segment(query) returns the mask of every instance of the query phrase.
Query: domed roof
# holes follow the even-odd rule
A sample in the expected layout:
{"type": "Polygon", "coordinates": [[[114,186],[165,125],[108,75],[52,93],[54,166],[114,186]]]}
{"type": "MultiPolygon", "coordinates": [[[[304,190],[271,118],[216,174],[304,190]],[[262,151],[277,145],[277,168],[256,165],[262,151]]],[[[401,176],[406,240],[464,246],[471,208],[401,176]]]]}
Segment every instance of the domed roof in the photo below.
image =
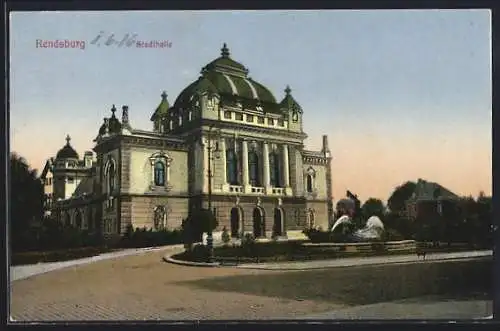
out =
{"type": "Polygon", "coordinates": [[[167,95],[166,91],[162,91],[164,92],[161,95],[162,99],[160,103],[153,114],[150,120],[153,121],[157,120],[156,119],[164,116],[167,115],[170,106],[167,99],[167,95]]]}
{"type": "Polygon", "coordinates": [[[256,104],[261,104],[267,110],[275,110],[279,108],[275,98],[271,92],[263,85],[248,77],[248,70],[241,64],[231,59],[227,46],[224,44],[220,57],[206,65],[202,70],[201,75],[197,80],[186,87],[178,96],[174,104],[175,107],[181,107],[191,101],[196,93],[201,93],[206,92],[210,94],[217,94],[228,100],[237,100],[243,103],[256,104]]]}
{"type": "Polygon", "coordinates": [[[99,135],[104,135],[106,132],[106,127],[107,125],[109,129],[109,133],[120,133],[122,126],[121,122],[115,117],[116,108],[114,104],[111,109],[112,115],[110,118],[104,118],[104,122],[101,126],[99,130],[99,135]]]}
{"type": "Polygon", "coordinates": [[[59,150],[57,154],[56,155],[56,159],[67,159],[69,158],[78,159],[79,157],[78,153],[71,147],[70,142],[71,139],[69,135],[67,135],[66,140],[67,142],[65,146],[59,150]]]}
{"type": "Polygon", "coordinates": [[[287,86],[285,90],[285,95],[284,99],[280,102],[280,107],[289,110],[296,111],[300,113],[302,113],[302,109],[298,102],[293,98],[291,94],[291,90],[289,86],[287,86]]]}

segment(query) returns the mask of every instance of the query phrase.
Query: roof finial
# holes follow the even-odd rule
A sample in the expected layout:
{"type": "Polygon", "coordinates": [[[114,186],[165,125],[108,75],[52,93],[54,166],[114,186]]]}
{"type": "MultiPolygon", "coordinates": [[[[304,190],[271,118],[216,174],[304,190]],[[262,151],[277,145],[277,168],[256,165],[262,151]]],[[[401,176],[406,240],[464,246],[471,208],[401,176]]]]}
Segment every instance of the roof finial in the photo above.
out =
{"type": "Polygon", "coordinates": [[[163,91],[161,95],[162,99],[162,100],[166,100],[167,99],[167,95],[166,91],[163,91]]]}
{"type": "Polygon", "coordinates": [[[222,47],[221,52],[222,57],[229,57],[230,53],[229,52],[229,48],[228,50],[227,45],[225,42],[223,45],[223,49],[222,47]]]}
{"type": "Polygon", "coordinates": [[[287,85],[285,90],[284,90],[287,96],[290,95],[291,91],[291,87],[290,89],[289,85],[287,85]]]}
{"type": "Polygon", "coordinates": [[[70,138],[69,134],[67,134],[66,138],[65,138],[67,142],[68,147],[70,144],[71,136],[70,138]]]}
{"type": "Polygon", "coordinates": [[[116,108],[114,104],[113,104],[111,109],[112,115],[113,118],[115,116],[116,108]]]}

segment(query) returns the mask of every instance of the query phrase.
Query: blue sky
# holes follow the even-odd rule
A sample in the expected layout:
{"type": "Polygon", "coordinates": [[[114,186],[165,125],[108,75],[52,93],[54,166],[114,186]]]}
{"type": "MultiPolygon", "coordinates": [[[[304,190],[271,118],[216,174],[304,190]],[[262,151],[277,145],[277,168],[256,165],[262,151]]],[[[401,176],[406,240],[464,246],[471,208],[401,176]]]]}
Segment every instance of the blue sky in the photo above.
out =
{"type": "Polygon", "coordinates": [[[279,100],[287,83],[291,86],[293,95],[304,108],[305,129],[309,135],[308,148],[319,148],[322,134],[328,134],[334,158],[334,185],[336,198],[340,198],[348,188],[366,198],[373,196],[386,200],[395,185],[422,177],[438,182],[460,194],[476,194],[480,191],[491,192],[491,26],[489,10],[377,11],[258,11],[140,12],[78,12],[12,13],[11,18],[11,149],[26,157],[35,168],[41,168],[45,158],[52,156],[65,142],[67,132],[72,136],[72,143],[79,152],[93,148],[92,140],[112,104],[130,106],[130,122],[135,128],[151,129],[150,117],[160,100],[161,91],[166,90],[171,104],[184,87],[196,79],[202,66],[219,56],[223,41],[227,43],[232,57],[249,68],[251,77],[267,86],[279,100]],[[171,48],[157,49],[91,45],[90,41],[101,32],[116,34],[116,38],[135,33],[138,40],[166,40],[172,42],[171,48]],[[64,49],[36,48],[36,39],[48,40],[63,39],[86,41],[85,49],[64,49]]]}

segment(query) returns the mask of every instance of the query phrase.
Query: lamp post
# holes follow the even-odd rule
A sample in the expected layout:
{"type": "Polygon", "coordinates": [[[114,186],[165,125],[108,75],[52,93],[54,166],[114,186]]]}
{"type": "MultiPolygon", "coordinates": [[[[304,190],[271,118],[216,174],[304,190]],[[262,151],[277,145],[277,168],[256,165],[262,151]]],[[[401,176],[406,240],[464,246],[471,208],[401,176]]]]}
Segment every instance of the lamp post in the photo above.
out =
{"type": "MultiPolygon", "coordinates": [[[[212,176],[213,178],[212,169],[212,160],[220,158],[220,152],[219,147],[217,141],[214,149],[212,146],[213,135],[213,131],[214,126],[212,125],[208,129],[207,139],[208,147],[207,145],[208,159],[208,207],[210,214],[211,212],[214,219],[217,216],[213,213],[212,206],[212,176]]],[[[214,255],[213,246],[213,241],[212,224],[209,225],[209,230],[207,234],[207,245],[209,252],[209,262],[213,262],[213,253],[214,255]]]]}

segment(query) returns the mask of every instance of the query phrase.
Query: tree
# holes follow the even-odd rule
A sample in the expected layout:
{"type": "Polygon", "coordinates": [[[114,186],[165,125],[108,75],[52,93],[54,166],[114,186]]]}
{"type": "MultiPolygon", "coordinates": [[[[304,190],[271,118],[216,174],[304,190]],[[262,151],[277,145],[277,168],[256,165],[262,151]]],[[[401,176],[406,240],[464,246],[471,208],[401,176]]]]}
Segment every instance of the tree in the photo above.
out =
{"type": "Polygon", "coordinates": [[[368,198],[370,199],[366,200],[362,207],[362,214],[364,215],[365,219],[367,219],[372,216],[376,216],[382,219],[384,214],[385,208],[383,203],[380,199],[372,198],[368,198]]]}
{"type": "Polygon", "coordinates": [[[26,160],[15,153],[11,153],[10,162],[10,177],[11,181],[10,186],[9,202],[11,213],[11,232],[13,247],[18,248],[24,246],[23,239],[30,240],[26,237],[30,231],[30,227],[33,221],[41,221],[43,214],[43,186],[39,178],[37,178],[36,170],[31,169],[26,160]]]}
{"type": "Polygon", "coordinates": [[[492,204],[492,197],[488,197],[483,194],[478,197],[476,201],[477,209],[477,217],[478,225],[477,223],[478,238],[480,242],[486,243],[490,245],[493,243],[493,238],[492,227],[493,223],[492,204]]]}
{"type": "Polygon", "coordinates": [[[409,181],[397,187],[389,198],[387,205],[391,212],[396,213],[400,213],[405,210],[406,201],[411,198],[416,188],[416,183],[409,181]]]}
{"type": "Polygon", "coordinates": [[[194,211],[189,215],[185,221],[184,227],[187,231],[186,230],[186,235],[189,239],[200,240],[203,233],[207,233],[214,230],[218,226],[218,222],[213,212],[207,209],[199,209],[194,211]]]}

